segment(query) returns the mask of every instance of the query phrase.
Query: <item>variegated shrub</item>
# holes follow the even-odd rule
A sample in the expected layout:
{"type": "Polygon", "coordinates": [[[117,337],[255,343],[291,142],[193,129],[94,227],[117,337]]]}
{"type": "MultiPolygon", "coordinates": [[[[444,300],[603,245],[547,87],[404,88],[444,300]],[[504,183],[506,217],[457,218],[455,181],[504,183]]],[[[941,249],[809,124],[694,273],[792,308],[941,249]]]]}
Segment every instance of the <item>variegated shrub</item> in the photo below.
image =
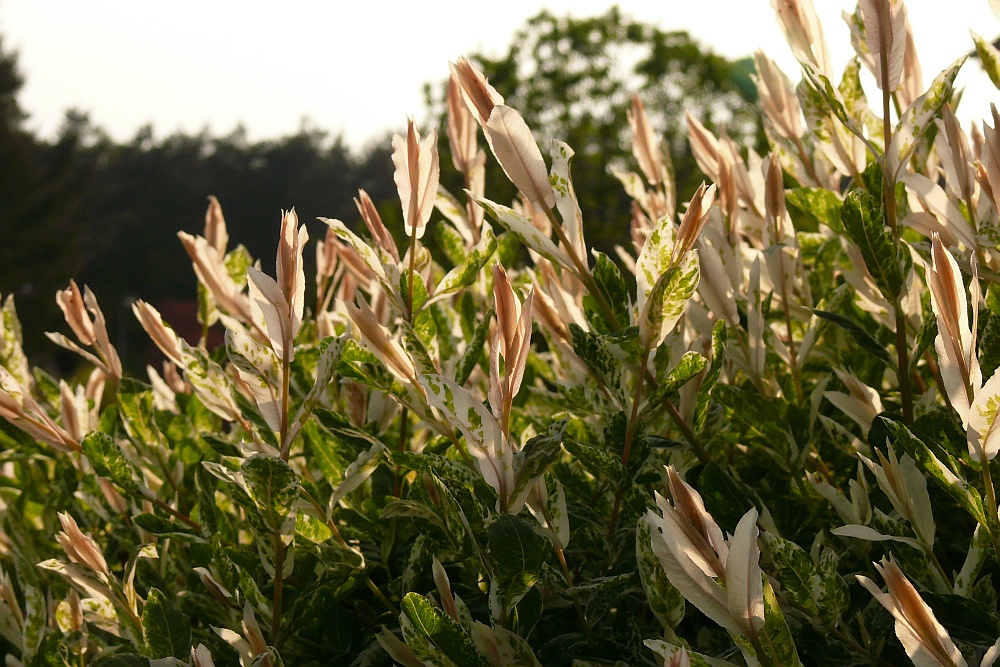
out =
{"type": "MultiPolygon", "coordinates": [[[[797,87],[763,52],[756,55],[757,84],[770,152],[764,157],[687,118],[692,149],[708,183],[679,207],[670,158],[637,97],[628,110],[636,166],[609,164],[633,202],[629,244],[613,258],[589,248],[571,174],[572,147],[557,141],[541,150],[523,118],[467,59],[452,64],[446,133],[454,165],[440,164],[435,130],[421,135],[413,121],[391,144],[403,229],[394,237],[365,191],[356,200],[361,223],[325,220],[325,235],[316,242],[316,301],[307,303],[303,256],[310,237],[293,210],[283,214],[273,277],[229,239],[220,203],[211,199],[203,236],[179,235],[197,274],[200,322],[225,329],[225,345],[216,350],[181,339],[150,303],[135,302],[134,314],[166,360],[143,380],[126,377],[95,294],[72,283],[56,297],[72,335],[50,333],[52,341],[80,355],[93,371],[74,384],[28,367],[12,298],[3,303],[0,343],[0,640],[8,665],[378,665],[484,667],[623,665],[992,665],[1000,653],[1000,523],[993,468],[1000,444],[1000,113],[967,133],[956,118],[958,60],[925,85],[913,36],[902,0],[863,0],[847,19],[857,56],[835,72],[810,0],[773,0],[775,14],[803,71],[797,87]],[[521,194],[514,202],[493,201],[484,178],[489,153],[521,194]],[[465,191],[447,192],[440,174],[453,166],[465,191]]],[[[978,59],[1000,87],[1000,52],[976,36],[978,59]]]]}

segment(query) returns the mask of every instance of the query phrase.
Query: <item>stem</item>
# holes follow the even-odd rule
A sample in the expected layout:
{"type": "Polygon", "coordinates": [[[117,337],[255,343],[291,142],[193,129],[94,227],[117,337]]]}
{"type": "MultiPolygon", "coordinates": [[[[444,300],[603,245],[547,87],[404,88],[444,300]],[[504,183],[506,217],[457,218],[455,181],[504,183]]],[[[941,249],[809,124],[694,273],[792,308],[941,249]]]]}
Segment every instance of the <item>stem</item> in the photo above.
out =
{"type": "MultiPolygon", "coordinates": [[[[638,409],[641,401],[642,390],[646,374],[647,366],[650,354],[650,348],[648,343],[644,348],[640,366],[635,394],[633,399],[631,413],[627,423],[625,440],[621,462],[624,468],[627,464],[630,456],[632,444],[637,426],[638,409]]],[[[613,536],[617,524],[620,508],[622,494],[624,490],[625,478],[616,491],[608,532],[609,539],[613,536]]]]}
{"type": "Polygon", "coordinates": [[[987,525],[986,527],[990,534],[992,544],[999,562],[1000,560],[1000,543],[997,538],[996,528],[998,524],[998,511],[997,500],[990,469],[989,461],[981,451],[981,464],[988,508],[987,522],[993,526],[987,525]]]}
{"type": "Polygon", "coordinates": [[[149,501],[154,505],[167,512],[190,527],[202,533],[203,529],[202,526],[197,522],[191,519],[186,515],[172,507],[158,498],[152,497],[144,498],[149,501]]]}
{"type": "MultiPolygon", "coordinates": [[[[892,136],[892,129],[890,119],[890,92],[888,88],[888,79],[889,73],[888,54],[884,49],[880,54],[881,78],[881,85],[883,96],[883,130],[884,150],[882,163],[883,167],[883,192],[887,224],[892,231],[896,244],[900,244],[900,232],[896,219],[896,204],[894,174],[890,173],[888,160],[892,136]]],[[[908,351],[906,335],[906,318],[901,306],[902,294],[895,297],[893,303],[895,314],[898,378],[901,396],[904,424],[910,425],[913,419],[912,390],[910,385],[908,351]]]]}
{"type": "Polygon", "coordinates": [[[898,373],[898,377],[902,401],[903,417],[904,424],[909,425],[913,422],[913,401],[909,373],[909,363],[906,333],[906,318],[901,305],[901,299],[897,297],[894,301],[893,306],[895,312],[896,326],[896,338],[898,373]]]}
{"type": "MultiPolygon", "coordinates": [[[[399,438],[397,448],[398,452],[406,452],[407,446],[408,408],[404,407],[401,412],[400,419],[400,423],[399,438]]],[[[402,489],[402,483],[403,479],[397,472],[394,487],[394,496],[398,498],[401,497],[402,489]]]]}
{"type": "Polygon", "coordinates": [[[781,278],[780,282],[781,286],[782,302],[787,333],[790,359],[794,387],[799,405],[805,403],[805,396],[801,373],[798,363],[796,350],[793,335],[792,323],[788,299],[787,288],[784,277],[783,260],[779,254],[779,262],[782,266],[781,271],[781,278]]]}
{"type": "Polygon", "coordinates": [[[416,221],[414,221],[411,229],[409,255],[409,270],[408,293],[407,305],[408,315],[408,320],[412,323],[414,317],[413,298],[414,286],[415,258],[417,242],[417,230],[416,221]]]}
{"type": "Polygon", "coordinates": [[[280,455],[282,460],[287,462],[289,457],[291,443],[286,441],[288,433],[288,418],[290,383],[290,349],[291,341],[289,340],[284,347],[282,357],[282,376],[281,399],[280,424],[280,434],[279,441],[281,445],[280,455]]]}
{"type": "Polygon", "coordinates": [[[283,579],[283,572],[285,551],[281,539],[280,533],[275,533],[274,537],[275,557],[275,568],[271,631],[272,641],[276,638],[280,630],[282,609],[283,579]]]}
{"type": "Polygon", "coordinates": [[[581,260],[567,237],[564,229],[552,210],[546,206],[545,212],[559,239],[564,246],[568,255],[576,270],[577,275],[594,297],[606,320],[615,330],[620,330],[622,326],[610,305],[599,288],[588,268],[581,260]]]}
{"type": "Polygon", "coordinates": [[[813,162],[808,156],[800,137],[794,137],[794,142],[799,153],[799,156],[810,177],[813,179],[817,186],[822,186],[822,184],[815,169],[815,166],[813,162]]]}

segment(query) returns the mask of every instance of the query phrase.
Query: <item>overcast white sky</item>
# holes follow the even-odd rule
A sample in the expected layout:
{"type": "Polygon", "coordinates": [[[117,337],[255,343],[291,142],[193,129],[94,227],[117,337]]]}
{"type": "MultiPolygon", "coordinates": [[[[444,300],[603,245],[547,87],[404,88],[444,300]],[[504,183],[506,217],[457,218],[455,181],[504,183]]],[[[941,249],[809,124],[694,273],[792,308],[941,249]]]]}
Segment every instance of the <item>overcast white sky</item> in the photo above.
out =
{"type": "MultiPolygon", "coordinates": [[[[7,48],[17,49],[27,82],[20,99],[31,116],[30,125],[48,136],[56,130],[67,107],[79,108],[118,139],[129,139],[142,124],[152,123],[159,137],[176,130],[227,133],[242,123],[254,140],[296,132],[305,117],[319,127],[342,135],[355,148],[384,130],[402,128],[408,113],[423,119],[422,84],[446,78],[448,61],[476,49],[500,55],[524,21],[545,6],[556,14],[596,15],[614,4],[605,0],[504,0],[500,3],[441,0],[394,2],[383,0],[285,0],[281,3],[243,0],[0,0],[0,30],[7,48]]],[[[740,57],[762,48],[797,81],[798,68],[774,20],[770,0],[621,0],[617,4],[629,15],[667,30],[687,30],[710,48],[728,57],[740,57]]],[[[1000,23],[989,10],[987,0],[911,0],[907,2],[926,81],[971,46],[969,27],[990,39],[1000,34],[1000,23]]],[[[839,15],[855,6],[851,0],[815,0],[837,68],[851,55],[847,30],[839,15]]],[[[989,101],[1000,102],[1000,97],[975,63],[969,63],[958,83],[968,85],[962,118],[987,116],[989,101]]]]}

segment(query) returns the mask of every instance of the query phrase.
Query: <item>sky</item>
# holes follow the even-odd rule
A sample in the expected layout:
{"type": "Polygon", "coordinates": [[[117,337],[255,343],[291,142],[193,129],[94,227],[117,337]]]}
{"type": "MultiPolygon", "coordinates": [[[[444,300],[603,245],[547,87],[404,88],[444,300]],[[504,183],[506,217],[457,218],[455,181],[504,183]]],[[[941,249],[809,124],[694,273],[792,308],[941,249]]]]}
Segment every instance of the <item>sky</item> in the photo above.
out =
{"type": "MultiPolygon", "coordinates": [[[[409,114],[424,119],[423,84],[446,79],[449,60],[477,51],[497,56],[505,52],[518,28],[543,7],[558,15],[589,16],[602,14],[614,3],[603,0],[504,0],[500,3],[441,0],[402,1],[286,0],[280,3],[231,0],[0,0],[0,30],[5,48],[18,50],[26,83],[19,100],[29,115],[29,128],[52,137],[69,107],[89,113],[92,121],[120,141],[130,139],[142,125],[152,124],[158,137],[177,131],[225,134],[243,124],[251,140],[294,134],[305,123],[343,136],[348,145],[358,149],[387,130],[401,131],[409,114]]],[[[796,81],[799,69],[776,23],[770,0],[620,0],[617,4],[628,15],[666,30],[686,30],[713,51],[735,59],[763,49],[796,81]]],[[[1000,34],[1000,22],[989,9],[988,0],[908,0],[907,5],[926,82],[958,56],[973,47],[968,31],[970,27],[991,40],[1000,34]]],[[[838,71],[852,54],[841,12],[855,8],[851,0],[814,0],[838,71]]],[[[968,87],[959,117],[967,121],[989,116],[989,102],[1000,102],[1000,96],[975,62],[968,63],[957,83],[968,87]]]]}

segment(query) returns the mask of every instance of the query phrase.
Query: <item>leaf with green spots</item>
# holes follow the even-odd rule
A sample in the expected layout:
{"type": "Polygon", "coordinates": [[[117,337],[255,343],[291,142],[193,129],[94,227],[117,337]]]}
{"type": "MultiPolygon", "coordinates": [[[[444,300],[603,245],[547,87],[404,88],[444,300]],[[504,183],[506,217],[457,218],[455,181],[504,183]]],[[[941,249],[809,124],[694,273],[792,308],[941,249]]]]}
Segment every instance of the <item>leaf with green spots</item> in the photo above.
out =
{"type": "Polygon", "coordinates": [[[902,243],[895,240],[891,231],[885,223],[881,201],[865,190],[854,190],[845,199],[841,212],[841,219],[848,236],[860,249],[867,268],[879,289],[888,301],[894,302],[901,292],[912,263],[911,255],[902,243]]]}
{"type": "Polygon", "coordinates": [[[839,233],[843,233],[843,226],[841,222],[841,211],[842,203],[838,196],[833,191],[821,188],[794,188],[786,191],[785,196],[786,206],[795,224],[796,229],[822,224],[839,233]]]}
{"type": "Polygon", "coordinates": [[[514,485],[509,496],[514,499],[512,503],[512,507],[520,507],[530,489],[538,479],[545,471],[561,454],[561,444],[566,426],[566,420],[560,420],[550,425],[547,432],[529,439],[522,449],[514,454],[514,485]]]}
{"type": "Polygon", "coordinates": [[[695,352],[686,352],[678,362],[661,382],[649,395],[647,403],[642,412],[644,417],[651,412],[661,410],[664,401],[693,379],[708,366],[708,359],[695,352]]]}
{"type": "Polygon", "coordinates": [[[81,443],[82,451],[90,462],[96,474],[109,480],[122,489],[129,493],[141,496],[145,494],[138,480],[142,478],[137,469],[126,457],[121,449],[109,435],[98,430],[87,435],[81,443]]]}
{"type": "Polygon", "coordinates": [[[469,340],[464,351],[457,364],[455,374],[455,382],[460,385],[464,385],[482,356],[489,332],[491,320],[491,312],[486,312],[483,317],[482,321],[477,325],[472,336],[469,340]]]}
{"type": "Polygon", "coordinates": [[[981,65],[995,87],[1000,89],[1000,51],[991,43],[974,32],[972,32],[972,36],[981,65]]]}
{"type": "Polygon", "coordinates": [[[487,199],[477,199],[476,202],[485,209],[488,214],[523,244],[557,265],[574,268],[568,256],[547,236],[538,229],[526,218],[512,209],[494,202],[487,199]]]}
{"type": "Polygon", "coordinates": [[[150,656],[154,658],[174,657],[180,659],[186,659],[190,656],[191,640],[191,627],[186,616],[175,607],[168,596],[154,587],[149,592],[142,614],[142,626],[143,638],[150,656]]]}
{"type": "Polygon", "coordinates": [[[550,547],[549,542],[539,535],[530,524],[523,519],[507,514],[500,514],[497,518],[487,529],[488,555],[492,576],[491,590],[496,589],[497,596],[504,610],[510,610],[534,585],[549,554],[550,547]]]}
{"type": "Polygon", "coordinates": [[[764,531],[760,536],[766,546],[782,589],[793,603],[811,615],[818,616],[826,622],[833,622],[846,610],[849,600],[847,584],[836,570],[836,553],[825,549],[819,565],[815,565],[807,553],[795,543],[764,531]]]}
{"type": "Polygon", "coordinates": [[[628,326],[631,320],[630,309],[631,300],[628,287],[622,274],[617,265],[603,252],[594,251],[596,261],[592,274],[604,300],[609,305],[617,320],[617,324],[609,322],[604,323],[596,298],[588,292],[584,296],[584,305],[586,310],[595,313],[594,317],[598,317],[605,325],[604,332],[611,333],[620,330],[628,326]]]}
{"type": "Polygon", "coordinates": [[[893,132],[891,143],[886,152],[888,160],[888,172],[894,178],[913,154],[925,134],[934,124],[934,119],[939,118],[942,108],[952,99],[954,81],[960,69],[967,59],[967,55],[963,55],[938,74],[925,93],[916,99],[903,113],[893,132]]]}
{"type": "Polygon", "coordinates": [[[290,576],[293,565],[293,550],[296,515],[295,505],[299,497],[300,487],[298,476],[287,463],[279,458],[255,454],[240,466],[248,495],[256,507],[256,513],[247,511],[248,522],[256,537],[256,543],[264,568],[274,577],[278,556],[278,549],[287,550],[282,560],[282,576],[290,576]]]}
{"type": "Polygon", "coordinates": [[[568,326],[571,337],[571,342],[574,352],[593,374],[595,379],[621,404],[625,398],[621,384],[622,368],[620,360],[612,352],[604,337],[594,333],[586,331],[572,321],[568,326]]]}
{"type": "Polygon", "coordinates": [[[462,262],[456,266],[444,276],[438,284],[432,297],[424,305],[432,303],[450,296],[475,283],[483,268],[495,254],[497,247],[497,240],[489,226],[484,226],[483,232],[479,242],[466,254],[462,262]]]}
{"type": "Polygon", "coordinates": [[[700,266],[697,252],[688,252],[682,257],[675,257],[676,243],[674,224],[670,218],[664,217],[658,220],[650,233],[636,262],[637,302],[639,317],[640,337],[652,348],[659,345],[676,324],[700,282],[700,266]]]}
{"type": "Polygon", "coordinates": [[[650,608],[665,630],[676,628],[683,619],[686,605],[685,598],[670,582],[659,559],[654,553],[651,545],[652,533],[650,525],[645,517],[638,521],[636,529],[636,559],[639,576],[650,608]]]}
{"type": "Polygon", "coordinates": [[[459,623],[441,611],[424,596],[411,592],[404,597],[401,604],[400,624],[407,644],[418,658],[433,665],[454,665],[458,667],[488,667],[489,663],[478,651],[474,642],[465,632],[459,623]]]}

